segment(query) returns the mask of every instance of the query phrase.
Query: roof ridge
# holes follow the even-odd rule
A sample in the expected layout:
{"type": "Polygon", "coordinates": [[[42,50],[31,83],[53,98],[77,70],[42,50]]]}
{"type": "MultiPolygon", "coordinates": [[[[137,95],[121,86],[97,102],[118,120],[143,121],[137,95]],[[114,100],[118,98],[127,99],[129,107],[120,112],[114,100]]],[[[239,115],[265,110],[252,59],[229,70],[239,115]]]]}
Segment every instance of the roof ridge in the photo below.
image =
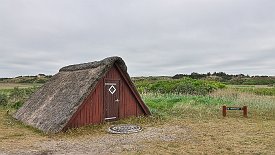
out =
{"type": "Polygon", "coordinates": [[[91,62],[78,64],[70,65],[63,67],[58,71],[60,72],[73,71],[89,69],[96,68],[102,65],[113,64],[114,62],[119,61],[120,63],[124,63],[124,62],[121,57],[115,56],[111,56],[113,57],[108,57],[104,59],[99,61],[95,61],[91,62]]]}

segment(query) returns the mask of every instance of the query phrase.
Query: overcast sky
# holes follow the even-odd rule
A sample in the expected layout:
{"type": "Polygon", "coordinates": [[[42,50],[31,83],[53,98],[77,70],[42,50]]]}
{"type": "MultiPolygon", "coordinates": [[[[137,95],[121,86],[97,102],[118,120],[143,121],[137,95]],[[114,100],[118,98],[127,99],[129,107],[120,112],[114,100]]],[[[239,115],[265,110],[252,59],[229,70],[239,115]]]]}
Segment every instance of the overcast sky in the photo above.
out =
{"type": "Polygon", "coordinates": [[[95,61],[111,56],[120,56],[125,60],[130,76],[168,75],[174,75],[178,73],[187,73],[196,72],[203,73],[221,71],[232,74],[242,73],[252,75],[275,75],[275,0],[270,0],[0,0],[0,77],[12,77],[21,75],[54,74],[62,67],[67,65],[95,61]]]}

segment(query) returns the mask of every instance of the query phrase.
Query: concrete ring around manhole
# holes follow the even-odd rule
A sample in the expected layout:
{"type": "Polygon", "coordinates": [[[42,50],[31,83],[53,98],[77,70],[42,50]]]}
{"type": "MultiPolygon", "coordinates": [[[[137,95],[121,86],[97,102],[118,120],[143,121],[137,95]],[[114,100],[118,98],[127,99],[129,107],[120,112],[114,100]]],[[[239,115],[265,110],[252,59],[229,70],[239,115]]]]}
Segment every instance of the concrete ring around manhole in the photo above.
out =
{"type": "Polygon", "coordinates": [[[110,133],[117,134],[125,134],[136,133],[142,131],[142,127],[137,125],[129,124],[122,124],[118,125],[114,125],[108,128],[108,132],[110,133]]]}

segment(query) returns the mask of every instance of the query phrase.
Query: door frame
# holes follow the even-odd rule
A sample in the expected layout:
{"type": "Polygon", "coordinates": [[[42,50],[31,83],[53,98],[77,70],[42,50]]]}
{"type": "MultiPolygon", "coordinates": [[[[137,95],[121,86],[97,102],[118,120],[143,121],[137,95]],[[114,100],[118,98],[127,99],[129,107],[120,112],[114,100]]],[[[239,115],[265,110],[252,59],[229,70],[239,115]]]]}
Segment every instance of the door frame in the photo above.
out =
{"type": "Polygon", "coordinates": [[[120,98],[120,92],[121,94],[120,89],[121,85],[120,82],[122,80],[118,79],[104,78],[103,89],[103,121],[111,121],[118,120],[119,118],[119,113],[120,101],[121,103],[120,98]],[[118,100],[117,107],[117,114],[116,118],[110,119],[105,119],[109,117],[106,117],[106,108],[107,104],[106,100],[107,102],[106,96],[105,96],[108,92],[105,86],[106,86],[107,81],[108,82],[112,83],[109,81],[115,81],[116,85],[117,84],[119,85],[115,88],[118,90],[116,90],[118,93],[117,97],[119,101],[118,100]]]}

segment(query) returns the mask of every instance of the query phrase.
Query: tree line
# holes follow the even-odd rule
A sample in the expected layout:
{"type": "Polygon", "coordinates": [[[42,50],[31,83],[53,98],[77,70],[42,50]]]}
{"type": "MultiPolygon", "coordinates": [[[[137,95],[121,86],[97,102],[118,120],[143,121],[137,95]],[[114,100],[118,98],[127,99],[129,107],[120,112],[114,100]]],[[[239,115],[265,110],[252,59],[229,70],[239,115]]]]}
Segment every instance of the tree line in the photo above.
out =
{"type": "MultiPolygon", "coordinates": [[[[193,79],[198,79],[221,82],[225,84],[240,85],[267,85],[274,86],[275,84],[275,76],[253,76],[242,74],[228,74],[224,72],[202,73],[193,72],[190,74],[177,74],[171,77],[167,76],[156,76],[152,77],[152,76],[145,78],[147,77],[134,77],[132,78],[133,80],[146,78],[158,80],[161,79],[180,79],[186,77],[193,79]]],[[[52,76],[53,75],[48,75],[40,74],[36,76],[20,76],[13,78],[0,78],[0,83],[44,83],[48,81],[52,76]]]]}
{"type": "Polygon", "coordinates": [[[194,72],[190,73],[192,74],[177,74],[172,77],[172,79],[180,79],[184,77],[188,77],[194,79],[201,79],[217,81],[222,82],[226,84],[241,85],[275,85],[275,77],[273,76],[253,76],[241,74],[228,74],[224,72],[215,72],[211,73],[209,72],[205,74],[204,73],[202,74],[194,72]]]}

